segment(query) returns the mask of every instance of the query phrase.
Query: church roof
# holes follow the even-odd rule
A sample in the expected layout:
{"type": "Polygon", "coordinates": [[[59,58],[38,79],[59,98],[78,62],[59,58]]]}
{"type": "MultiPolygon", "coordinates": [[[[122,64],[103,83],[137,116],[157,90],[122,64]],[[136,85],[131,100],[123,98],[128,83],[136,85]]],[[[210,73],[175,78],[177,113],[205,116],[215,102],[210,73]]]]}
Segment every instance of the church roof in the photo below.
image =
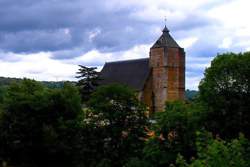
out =
{"type": "Polygon", "coordinates": [[[169,31],[167,27],[165,26],[162,32],[163,32],[161,36],[160,37],[151,48],[166,47],[173,47],[180,48],[180,47],[177,43],[172,37],[169,33],[169,31]]]}
{"type": "Polygon", "coordinates": [[[100,74],[101,84],[111,84],[116,83],[126,85],[138,91],[142,90],[149,74],[150,73],[149,60],[148,58],[142,58],[144,59],[140,59],[121,61],[111,62],[105,63],[105,64],[100,74]]]}

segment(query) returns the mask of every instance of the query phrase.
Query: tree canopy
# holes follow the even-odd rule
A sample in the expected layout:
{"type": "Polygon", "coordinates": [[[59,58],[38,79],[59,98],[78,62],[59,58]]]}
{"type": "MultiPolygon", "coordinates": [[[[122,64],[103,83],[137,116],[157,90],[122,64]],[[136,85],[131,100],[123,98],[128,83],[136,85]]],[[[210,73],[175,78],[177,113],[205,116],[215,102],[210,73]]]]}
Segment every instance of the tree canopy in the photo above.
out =
{"type": "Polygon", "coordinates": [[[3,111],[1,115],[0,134],[0,155],[4,160],[9,160],[11,164],[41,166],[56,165],[70,165],[74,160],[74,156],[77,151],[76,146],[76,136],[79,126],[78,118],[81,114],[80,96],[75,88],[66,84],[61,90],[51,90],[34,81],[25,79],[20,84],[13,84],[7,89],[7,93],[3,105],[3,111]]]}
{"type": "Polygon", "coordinates": [[[207,109],[207,122],[206,126],[208,130],[218,134],[222,137],[226,137],[233,138],[237,137],[239,132],[243,132],[246,136],[250,137],[250,132],[248,127],[250,126],[250,71],[250,51],[245,53],[238,53],[240,54],[228,53],[219,55],[211,62],[211,66],[205,72],[205,77],[201,82],[199,86],[200,94],[200,100],[206,105],[207,109]]]}
{"type": "MultiPolygon", "coordinates": [[[[128,88],[121,85],[110,85],[104,86],[98,88],[92,95],[89,102],[89,106],[91,111],[90,115],[87,117],[89,121],[97,127],[103,130],[103,134],[102,138],[104,142],[103,148],[104,152],[103,158],[112,161],[113,166],[120,166],[127,158],[135,156],[139,154],[142,149],[144,141],[146,134],[145,128],[148,124],[148,120],[145,114],[145,106],[140,103],[136,96],[135,92],[134,92],[128,88]]],[[[101,138],[100,134],[98,137],[101,138]]]]}

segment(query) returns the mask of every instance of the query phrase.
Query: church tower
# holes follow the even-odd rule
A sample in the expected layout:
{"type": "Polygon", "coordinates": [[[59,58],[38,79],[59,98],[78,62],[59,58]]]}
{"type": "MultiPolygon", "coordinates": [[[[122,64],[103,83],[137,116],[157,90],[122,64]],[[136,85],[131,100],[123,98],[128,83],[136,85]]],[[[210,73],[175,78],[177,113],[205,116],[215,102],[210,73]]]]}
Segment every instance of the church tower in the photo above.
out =
{"type": "Polygon", "coordinates": [[[168,101],[179,100],[183,100],[185,96],[185,53],[183,48],[181,48],[171,36],[167,27],[165,26],[160,37],[150,49],[150,53],[149,64],[152,70],[151,76],[152,82],[152,112],[157,111],[163,111],[165,106],[165,102],[168,101]]]}

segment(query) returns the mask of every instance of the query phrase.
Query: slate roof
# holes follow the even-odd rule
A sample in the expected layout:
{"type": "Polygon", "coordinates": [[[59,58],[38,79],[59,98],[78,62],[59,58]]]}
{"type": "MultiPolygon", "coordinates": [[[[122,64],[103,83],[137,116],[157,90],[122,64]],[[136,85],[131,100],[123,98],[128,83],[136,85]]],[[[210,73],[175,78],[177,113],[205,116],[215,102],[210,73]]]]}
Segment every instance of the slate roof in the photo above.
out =
{"type": "Polygon", "coordinates": [[[161,36],[160,37],[151,48],[166,47],[171,47],[180,48],[180,47],[177,43],[172,37],[169,33],[169,31],[166,26],[165,26],[162,32],[163,32],[161,36]]]}
{"type": "Polygon", "coordinates": [[[103,85],[107,84],[111,84],[115,83],[122,84],[126,85],[138,91],[142,90],[150,72],[149,62],[149,58],[144,58],[142,59],[129,60],[123,61],[109,62],[105,63],[104,67],[100,73],[101,84],[103,85]]]}

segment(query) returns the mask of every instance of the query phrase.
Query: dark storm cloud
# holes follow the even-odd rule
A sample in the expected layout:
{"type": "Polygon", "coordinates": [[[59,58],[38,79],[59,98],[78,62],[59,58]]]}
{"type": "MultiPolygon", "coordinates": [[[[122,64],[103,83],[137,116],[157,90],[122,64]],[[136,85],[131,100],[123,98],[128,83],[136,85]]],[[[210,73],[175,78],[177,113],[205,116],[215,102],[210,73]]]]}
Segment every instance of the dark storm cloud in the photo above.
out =
{"type": "MultiPolygon", "coordinates": [[[[129,49],[138,44],[152,43],[155,37],[151,31],[153,27],[159,27],[159,23],[155,21],[141,21],[131,16],[135,9],[132,7],[116,8],[111,8],[107,5],[107,1],[96,0],[88,1],[74,0],[70,1],[66,0],[42,0],[38,1],[30,0],[0,0],[0,48],[6,52],[27,53],[45,51],[50,51],[55,52],[54,58],[59,59],[65,59],[80,55],[92,49],[96,49],[102,52],[111,52],[129,49]],[[99,30],[97,34],[94,30],[99,30]]],[[[187,17],[182,20],[175,21],[173,29],[180,31],[202,26],[210,24],[210,20],[198,14],[192,14],[192,16],[187,17]]]]}
{"type": "MultiPolygon", "coordinates": [[[[21,3],[17,0],[11,0],[7,2],[1,1],[0,3],[1,7],[0,14],[0,48],[6,51],[17,52],[15,53],[24,52],[55,51],[79,47],[84,51],[95,48],[105,51],[120,49],[125,49],[134,44],[123,38],[128,34],[123,32],[126,25],[131,25],[135,26],[139,24],[126,16],[131,12],[127,9],[121,9],[120,11],[110,10],[106,8],[102,1],[90,1],[92,2],[74,0],[69,2],[65,0],[55,1],[57,0],[48,0],[36,1],[26,0],[21,3]],[[89,35],[93,29],[97,28],[101,28],[102,34],[96,39],[91,42],[89,40],[89,35]],[[120,45],[124,40],[127,44],[120,45]]],[[[142,37],[141,40],[146,39],[142,37]]]]}

